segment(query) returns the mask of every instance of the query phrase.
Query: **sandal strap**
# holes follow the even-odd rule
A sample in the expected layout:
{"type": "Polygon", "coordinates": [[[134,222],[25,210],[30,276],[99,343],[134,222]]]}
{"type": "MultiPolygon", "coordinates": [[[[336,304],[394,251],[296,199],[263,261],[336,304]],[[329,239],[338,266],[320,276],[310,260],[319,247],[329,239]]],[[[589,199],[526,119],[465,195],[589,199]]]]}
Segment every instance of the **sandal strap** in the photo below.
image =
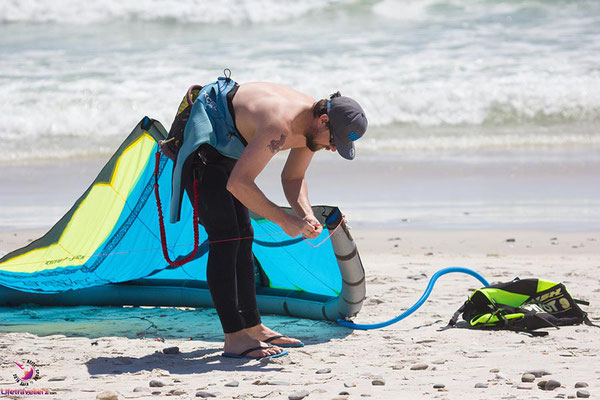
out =
{"type": "Polygon", "coordinates": [[[250,353],[257,350],[267,349],[272,346],[265,347],[261,346],[256,346],[258,347],[254,347],[250,348],[239,354],[239,356],[245,356],[250,353]]]}
{"type": "Polygon", "coordinates": [[[287,336],[283,335],[275,335],[277,336],[273,336],[264,340],[262,342],[269,343],[275,340],[282,338],[287,338],[287,336]]]}

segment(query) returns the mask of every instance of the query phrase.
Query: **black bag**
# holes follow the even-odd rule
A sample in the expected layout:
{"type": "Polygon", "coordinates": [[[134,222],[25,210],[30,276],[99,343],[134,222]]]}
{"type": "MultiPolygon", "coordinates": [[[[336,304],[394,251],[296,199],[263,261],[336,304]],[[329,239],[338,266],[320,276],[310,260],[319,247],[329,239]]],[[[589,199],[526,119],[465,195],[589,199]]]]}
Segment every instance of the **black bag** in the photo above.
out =
{"type": "Polygon", "coordinates": [[[573,299],[563,284],[539,279],[522,279],[516,278],[512,281],[493,285],[474,291],[466,302],[457,311],[449,322],[448,327],[455,326],[460,315],[466,320],[471,328],[506,329],[521,332],[526,332],[534,336],[544,336],[549,332],[533,332],[537,329],[570,325],[584,324],[594,326],[578,304],[589,305],[588,302],[573,299]]]}
{"type": "Polygon", "coordinates": [[[192,106],[199,94],[203,86],[197,85],[193,85],[188,90],[180,104],[175,118],[169,131],[165,144],[168,148],[170,153],[177,155],[183,143],[183,136],[185,127],[189,118],[192,106]]]}

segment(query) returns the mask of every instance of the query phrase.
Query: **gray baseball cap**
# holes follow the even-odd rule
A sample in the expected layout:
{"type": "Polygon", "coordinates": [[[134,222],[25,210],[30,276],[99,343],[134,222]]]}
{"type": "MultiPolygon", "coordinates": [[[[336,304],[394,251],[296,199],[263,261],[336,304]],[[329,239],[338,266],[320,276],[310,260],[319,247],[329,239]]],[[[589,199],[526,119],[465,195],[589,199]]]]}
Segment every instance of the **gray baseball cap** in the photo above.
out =
{"type": "Polygon", "coordinates": [[[355,159],[355,149],[354,142],[360,138],[365,134],[368,123],[363,109],[356,101],[348,97],[341,96],[331,98],[328,103],[328,114],[331,131],[333,135],[333,142],[339,154],[344,158],[350,160],[355,159]]]}

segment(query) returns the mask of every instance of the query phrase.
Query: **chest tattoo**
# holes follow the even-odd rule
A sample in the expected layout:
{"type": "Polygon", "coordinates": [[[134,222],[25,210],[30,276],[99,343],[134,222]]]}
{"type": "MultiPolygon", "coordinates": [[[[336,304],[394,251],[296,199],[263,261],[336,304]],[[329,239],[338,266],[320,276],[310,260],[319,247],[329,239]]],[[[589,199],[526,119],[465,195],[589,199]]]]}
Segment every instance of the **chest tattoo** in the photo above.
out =
{"type": "Polygon", "coordinates": [[[282,134],[278,140],[271,140],[270,144],[266,146],[272,151],[270,152],[274,154],[279,151],[284,145],[286,139],[286,135],[282,134]]]}

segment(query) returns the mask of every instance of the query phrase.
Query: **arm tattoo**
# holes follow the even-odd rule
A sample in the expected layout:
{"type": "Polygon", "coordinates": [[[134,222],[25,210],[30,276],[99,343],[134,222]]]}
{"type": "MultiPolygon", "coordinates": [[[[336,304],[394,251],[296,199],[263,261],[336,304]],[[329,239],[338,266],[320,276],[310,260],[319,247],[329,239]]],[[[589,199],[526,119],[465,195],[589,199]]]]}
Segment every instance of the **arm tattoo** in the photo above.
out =
{"type": "Polygon", "coordinates": [[[286,138],[286,136],[282,134],[279,140],[271,140],[270,144],[266,146],[272,151],[270,152],[274,154],[279,151],[283,146],[285,142],[286,138]]]}

